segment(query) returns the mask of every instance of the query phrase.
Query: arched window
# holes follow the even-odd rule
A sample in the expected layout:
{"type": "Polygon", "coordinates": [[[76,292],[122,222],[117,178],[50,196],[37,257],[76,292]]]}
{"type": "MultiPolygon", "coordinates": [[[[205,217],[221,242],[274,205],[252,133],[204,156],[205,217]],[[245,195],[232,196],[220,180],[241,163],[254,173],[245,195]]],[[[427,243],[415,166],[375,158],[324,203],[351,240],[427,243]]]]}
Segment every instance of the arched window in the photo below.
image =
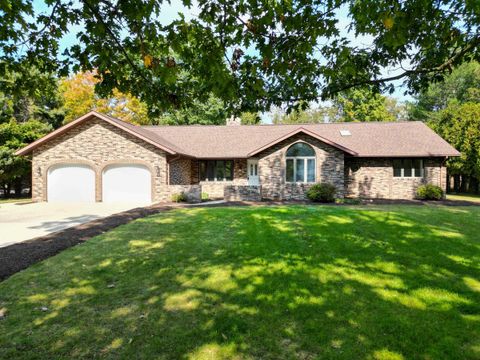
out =
{"type": "Polygon", "coordinates": [[[294,144],[287,150],[286,157],[286,182],[315,182],[315,177],[316,162],[314,149],[310,145],[300,142],[294,144]]]}

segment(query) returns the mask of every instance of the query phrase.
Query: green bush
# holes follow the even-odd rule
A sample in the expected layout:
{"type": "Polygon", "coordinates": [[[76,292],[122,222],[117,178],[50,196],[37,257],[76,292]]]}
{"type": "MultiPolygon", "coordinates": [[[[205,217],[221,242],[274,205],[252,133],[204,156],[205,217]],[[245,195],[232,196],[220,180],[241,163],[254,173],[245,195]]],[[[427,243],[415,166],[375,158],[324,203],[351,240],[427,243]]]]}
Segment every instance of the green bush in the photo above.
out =
{"type": "Polygon", "coordinates": [[[208,193],[202,192],[201,195],[201,201],[206,201],[210,200],[209,195],[208,193]]]}
{"type": "Polygon", "coordinates": [[[444,196],[443,190],[438,186],[430,184],[425,184],[427,185],[421,185],[417,190],[416,195],[418,199],[425,200],[441,200],[444,196]]]}
{"type": "Polygon", "coordinates": [[[336,189],[334,185],[327,183],[321,183],[313,185],[306,193],[308,199],[314,202],[321,202],[326,203],[335,202],[335,197],[336,189]]]}
{"type": "Polygon", "coordinates": [[[176,202],[177,203],[181,202],[185,202],[187,201],[187,197],[185,193],[183,192],[179,193],[173,194],[171,198],[172,202],[176,202]]]}

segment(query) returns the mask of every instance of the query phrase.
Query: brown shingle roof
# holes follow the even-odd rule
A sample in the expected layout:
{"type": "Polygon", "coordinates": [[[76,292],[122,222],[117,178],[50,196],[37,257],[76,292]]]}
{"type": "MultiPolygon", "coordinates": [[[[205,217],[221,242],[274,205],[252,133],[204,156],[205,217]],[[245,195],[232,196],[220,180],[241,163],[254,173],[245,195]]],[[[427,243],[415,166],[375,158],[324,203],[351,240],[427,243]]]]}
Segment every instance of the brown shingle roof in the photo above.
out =
{"type": "Polygon", "coordinates": [[[16,152],[17,155],[25,155],[51,138],[59,135],[82,122],[95,117],[108,122],[146,141],[171,154],[178,154],[198,158],[246,158],[254,155],[274,144],[298,133],[305,133],[337,148],[352,156],[365,157],[404,157],[459,156],[459,152],[424,124],[420,122],[401,122],[383,123],[379,122],[365,123],[338,123],[291,125],[252,125],[228,126],[136,126],[106,115],[95,112],[91,112],[60,128],[16,152]],[[348,130],[350,136],[342,136],[340,130],[348,130]]]}
{"type": "Polygon", "coordinates": [[[249,157],[285,138],[299,132],[303,132],[323,140],[353,156],[364,157],[418,157],[441,156],[459,156],[460,153],[422,122],[371,122],[369,123],[337,123],[290,125],[253,125],[231,126],[146,126],[145,129],[174,144],[186,155],[199,158],[244,158],[249,157]],[[346,137],[341,135],[340,130],[348,130],[351,135],[346,137]]]}

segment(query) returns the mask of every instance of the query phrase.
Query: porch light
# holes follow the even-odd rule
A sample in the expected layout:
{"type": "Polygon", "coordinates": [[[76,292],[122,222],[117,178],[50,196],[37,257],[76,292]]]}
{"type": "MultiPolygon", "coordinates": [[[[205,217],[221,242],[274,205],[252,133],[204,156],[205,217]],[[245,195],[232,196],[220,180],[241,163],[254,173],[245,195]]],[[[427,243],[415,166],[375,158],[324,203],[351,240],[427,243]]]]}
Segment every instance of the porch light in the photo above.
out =
{"type": "Polygon", "coordinates": [[[39,165],[36,170],[37,176],[42,176],[42,173],[41,168],[39,165]]]}
{"type": "Polygon", "coordinates": [[[156,177],[160,177],[160,168],[159,166],[155,166],[156,177]]]}

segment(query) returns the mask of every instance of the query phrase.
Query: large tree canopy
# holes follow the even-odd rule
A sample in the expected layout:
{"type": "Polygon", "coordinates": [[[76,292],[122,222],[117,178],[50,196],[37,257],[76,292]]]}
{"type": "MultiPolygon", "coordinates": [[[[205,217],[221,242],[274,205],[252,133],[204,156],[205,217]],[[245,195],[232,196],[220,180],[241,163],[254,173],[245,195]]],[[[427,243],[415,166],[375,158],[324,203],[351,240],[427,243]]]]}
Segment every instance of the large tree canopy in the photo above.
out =
{"type": "MultiPolygon", "coordinates": [[[[479,44],[480,2],[472,0],[413,0],[407,1],[385,0],[300,0],[296,1],[276,0],[270,1],[248,0],[197,0],[194,16],[168,19],[161,13],[166,3],[161,0],[81,0],[77,1],[45,0],[48,10],[37,14],[31,0],[7,0],[0,2],[0,59],[9,63],[26,59],[43,70],[61,70],[65,73],[69,69],[98,70],[101,81],[96,85],[99,93],[105,96],[115,89],[138,96],[148,105],[151,112],[158,114],[169,108],[183,108],[195,99],[202,101],[213,95],[227,101],[236,111],[269,109],[272,105],[293,107],[330,96],[344,90],[367,84],[383,90],[391,90],[390,80],[404,79],[412,92],[420,89],[433,79],[441,78],[444,73],[467,58],[479,58],[479,44]],[[77,44],[69,47],[61,57],[59,41],[73,26],[81,26],[77,44]],[[371,38],[371,44],[360,46],[351,36],[371,38]],[[348,13],[349,25],[337,20],[341,12],[348,13]],[[402,68],[399,72],[385,76],[385,68],[402,68]]],[[[186,7],[191,6],[191,0],[181,0],[186,7]]]]}
{"type": "Polygon", "coordinates": [[[441,111],[447,108],[450,103],[455,102],[459,103],[472,102],[480,103],[480,63],[473,61],[462,64],[454,69],[450,74],[446,76],[443,82],[439,83],[433,83],[427,88],[420,92],[416,97],[416,104],[410,108],[411,119],[431,122],[436,120],[441,111]]]}
{"type": "Polygon", "coordinates": [[[137,98],[130,95],[122,93],[116,89],[113,89],[111,98],[102,98],[96,95],[94,89],[95,85],[98,81],[93,72],[80,72],[69,77],[61,79],[59,89],[62,98],[65,111],[65,118],[64,123],[67,123],[79,117],[92,110],[100,112],[123,120],[131,123],[144,125],[153,123],[147,116],[147,106],[137,98]]]}
{"type": "Polygon", "coordinates": [[[54,127],[58,127],[62,123],[64,115],[62,107],[62,102],[58,90],[58,80],[50,73],[43,73],[36,68],[23,63],[13,67],[9,66],[4,66],[2,74],[0,77],[0,123],[7,122],[13,120],[22,123],[34,119],[50,124],[54,127]],[[14,67],[17,71],[12,71],[14,67]]]}
{"type": "Polygon", "coordinates": [[[469,62],[457,67],[445,79],[443,83],[433,83],[418,95],[415,103],[410,108],[410,117],[414,120],[424,121],[452,145],[461,152],[461,157],[449,159],[447,165],[450,174],[454,176],[454,191],[480,191],[480,64],[476,62],[469,62]]]}

